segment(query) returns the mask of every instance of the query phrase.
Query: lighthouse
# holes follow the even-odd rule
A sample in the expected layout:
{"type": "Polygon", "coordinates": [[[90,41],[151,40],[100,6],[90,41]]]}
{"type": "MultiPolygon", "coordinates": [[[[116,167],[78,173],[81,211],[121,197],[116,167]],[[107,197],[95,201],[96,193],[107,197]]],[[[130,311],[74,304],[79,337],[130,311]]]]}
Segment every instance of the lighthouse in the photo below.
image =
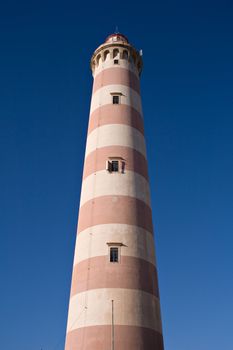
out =
{"type": "Polygon", "coordinates": [[[77,235],[73,267],[66,336],[65,350],[164,350],[163,342],[156,261],[155,257],[150,193],[140,91],[140,76],[142,69],[142,54],[135,49],[124,35],[116,33],[107,37],[104,43],[96,49],[91,59],[91,68],[94,80],[93,85],[84,164],[79,213],[77,235]]]}

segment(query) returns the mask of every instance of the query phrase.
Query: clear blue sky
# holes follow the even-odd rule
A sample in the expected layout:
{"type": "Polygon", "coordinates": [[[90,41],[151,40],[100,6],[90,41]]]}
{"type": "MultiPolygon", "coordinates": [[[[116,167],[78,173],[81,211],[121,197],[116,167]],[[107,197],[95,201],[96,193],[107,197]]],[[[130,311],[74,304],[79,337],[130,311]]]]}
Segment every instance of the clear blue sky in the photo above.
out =
{"type": "Polygon", "coordinates": [[[144,68],[141,81],[157,250],[165,346],[165,350],[231,350],[233,342],[233,283],[232,279],[233,211],[233,64],[233,1],[162,1],[152,4],[148,1],[111,1],[48,1],[2,1],[0,12],[0,161],[1,166],[0,177],[1,190],[0,205],[0,273],[1,279],[0,296],[0,349],[8,350],[63,350],[82,171],[92,80],[89,63],[92,52],[117,26],[144,55],[144,68]]]}

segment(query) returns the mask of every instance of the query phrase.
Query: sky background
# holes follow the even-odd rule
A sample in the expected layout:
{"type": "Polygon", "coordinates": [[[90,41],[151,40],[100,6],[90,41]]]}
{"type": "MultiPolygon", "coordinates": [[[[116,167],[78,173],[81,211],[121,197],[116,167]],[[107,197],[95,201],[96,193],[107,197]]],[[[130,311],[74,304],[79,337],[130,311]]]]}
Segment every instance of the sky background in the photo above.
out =
{"type": "Polygon", "coordinates": [[[1,350],[63,350],[64,346],[67,313],[86,135],[92,84],[89,62],[93,52],[116,27],[139,49],[143,49],[144,68],[141,78],[142,97],[144,113],[158,263],[165,350],[231,350],[233,342],[233,282],[232,278],[233,212],[233,48],[232,44],[233,26],[233,1],[162,1],[158,2],[112,1],[47,1],[2,1],[0,8],[0,183],[1,188],[0,205],[0,328],[1,350]]]}

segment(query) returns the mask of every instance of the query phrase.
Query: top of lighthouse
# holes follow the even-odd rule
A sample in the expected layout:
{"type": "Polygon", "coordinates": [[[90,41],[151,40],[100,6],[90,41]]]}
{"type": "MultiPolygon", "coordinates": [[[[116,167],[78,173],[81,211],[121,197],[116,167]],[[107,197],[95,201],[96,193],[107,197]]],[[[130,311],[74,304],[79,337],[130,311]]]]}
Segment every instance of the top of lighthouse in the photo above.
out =
{"type": "Polygon", "coordinates": [[[110,35],[105,39],[104,43],[97,48],[92,56],[91,61],[91,68],[94,77],[101,70],[118,64],[135,72],[135,74],[140,75],[142,68],[142,57],[141,52],[137,51],[129,42],[127,37],[120,33],[115,33],[110,35]]]}
{"type": "Polygon", "coordinates": [[[106,38],[105,43],[114,42],[118,42],[120,41],[124,42],[129,43],[128,38],[124,35],[120,33],[115,33],[110,35],[106,38]]]}

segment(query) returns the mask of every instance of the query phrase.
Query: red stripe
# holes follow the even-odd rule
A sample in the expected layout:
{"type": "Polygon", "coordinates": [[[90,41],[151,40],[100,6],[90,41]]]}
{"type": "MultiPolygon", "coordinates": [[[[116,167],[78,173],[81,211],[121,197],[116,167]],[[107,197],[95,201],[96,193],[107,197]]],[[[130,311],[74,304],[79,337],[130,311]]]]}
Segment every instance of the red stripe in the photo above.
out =
{"type": "MultiPolygon", "coordinates": [[[[74,266],[71,290],[71,296],[84,291],[101,288],[120,288],[141,290],[159,297],[158,286],[157,271],[154,265],[151,263],[139,258],[127,256],[121,256],[119,263],[109,263],[109,256],[98,256],[82,261],[74,266]]],[[[108,248],[106,244],[106,252],[108,248]]]]}
{"type": "Polygon", "coordinates": [[[109,85],[118,84],[128,86],[133,89],[140,94],[140,82],[138,78],[134,73],[127,69],[120,67],[115,67],[113,68],[108,68],[103,70],[97,75],[95,77],[93,85],[93,94],[99,89],[104,86],[109,85]]]}
{"type": "Polygon", "coordinates": [[[133,171],[143,176],[148,180],[148,173],[147,162],[144,156],[139,152],[130,147],[118,146],[110,146],[98,148],[92,152],[86,157],[84,165],[83,178],[84,180],[88,176],[98,171],[104,170],[106,167],[106,162],[109,157],[118,157],[122,158],[125,162],[125,171],[133,171]]]}
{"type": "Polygon", "coordinates": [[[144,135],[143,118],[137,110],[130,106],[123,104],[118,105],[113,108],[111,103],[100,107],[96,109],[91,113],[89,121],[88,134],[98,127],[103,125],[110,124],[119,124],[128,125],[134,127],[144,135]]]}
{"type": "Polygon", "coordinates": [[[78,232],[82,231],[89,227],[100,224],[120,223],[125,224],[133,225],[141,227],[152,233],[153,233],[153,229],[151,208],[142,201],[138,199],[132,197],[124,196],[101,196],[87,202],[80,208],[79,215],[78,228],[78,232]]]}
{"type": "MultiPolygon", "coordinates": [[[[162,334],[154,330],[142,327],[132,326],[128,326],[114,325],[114,342],[116,350],[164,350],[162,334]]],[[[65,350],[107,350],[111,349],[111,325],[104,325],[102,326],[94,326],[79,328],[67,333],[66,337],[66,341],[65,350]]]]}

